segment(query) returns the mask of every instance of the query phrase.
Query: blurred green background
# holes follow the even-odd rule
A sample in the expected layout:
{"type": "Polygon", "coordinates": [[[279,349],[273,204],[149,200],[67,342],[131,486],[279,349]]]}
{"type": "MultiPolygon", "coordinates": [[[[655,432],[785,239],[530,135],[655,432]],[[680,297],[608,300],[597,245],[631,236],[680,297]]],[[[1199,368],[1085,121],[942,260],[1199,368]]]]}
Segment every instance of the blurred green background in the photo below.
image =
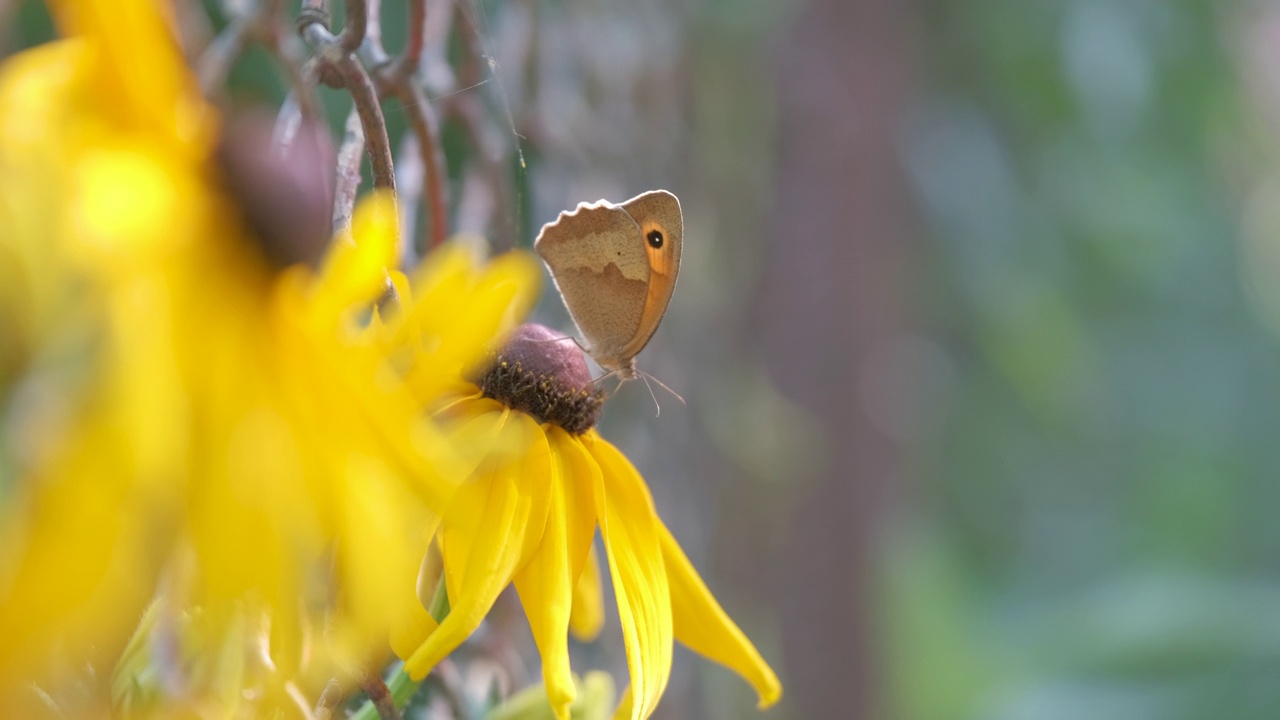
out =
{"type": "MultiPolygon", "coordinates": [[[[660,510],[718,596],[783,677],[787,697],[765,717],[1042,720],[1280,718],[1280,252],[1280,4],[1157,0],[862,0],[460,1],[432,0],[428,17],[453,17],[424,65],[429,94],[444,109],[454,228],[486,234],[497,248],[528,246],[540,225],[581,200],[621,200],[655,186],[674,190],[684,202],[686,253],[672,309],[639,365],[685,396],[687,407],[660,393],[660,417],[642,384],[627,385],[609,402],[602,431],[635,461],[651,484],[660,510]],[[462,97],[481,105],[487,122],[469,127],[447,110],[462,97]],[[473,86],[463,83],[469,48],[483,57],[473,86]]],[[[756,716],[749,690],[729,673],[682,653],[658,717],[728,719],[756,716]]],[[[252,49],[233,67],[225,105],[281,104],[287,85],[267,54],[252,49]]],[[[48,38],[51,26],[39,2],[0,2],[2,54],[48,38]]],[[[182,16],[193,44],[219,30],[239,4],[210,2],[182,16]]],[[[594,647],[576,646],[578,669],[598,664],[626,677],[617,630],[594,647]]],[[[392,50],[403,41],[403,2],[384,1],[384,38],[392,50]]],[[[549,286],[536,319],[569,330],[572,326],[549,286]]],[[[341,92],[322,91],[336,135],[351,104],[341,92]]],[[[394,144],[405,134],[405,118],[393,100],[384,105],[394,144]]]]}

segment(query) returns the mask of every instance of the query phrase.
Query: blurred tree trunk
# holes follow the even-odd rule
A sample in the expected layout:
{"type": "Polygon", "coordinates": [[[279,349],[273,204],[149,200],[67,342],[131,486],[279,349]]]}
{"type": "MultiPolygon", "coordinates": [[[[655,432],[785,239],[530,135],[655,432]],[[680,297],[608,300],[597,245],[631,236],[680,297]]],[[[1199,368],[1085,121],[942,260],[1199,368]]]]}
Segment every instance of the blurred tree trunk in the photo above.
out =
{"type": "Polygon", "coordinates": [[[829,462],[805,493],[789,522],[777,587],[785,651],[786,693],[796,718],[864,718],[879,715],[883,707],[875,627],[874,545],[902,472],[902,450],[870,422],[860,408],[858,390],[867,356],[881,343],[908,331],[915,274],[912,267],[910,205],[896,149],[911,85],[912,4],[891,0],[814,0],[798,15],[778,54],[779,151],[776,207],[758,318],[769,370],[781,390],[822,421],[829,462]]]}

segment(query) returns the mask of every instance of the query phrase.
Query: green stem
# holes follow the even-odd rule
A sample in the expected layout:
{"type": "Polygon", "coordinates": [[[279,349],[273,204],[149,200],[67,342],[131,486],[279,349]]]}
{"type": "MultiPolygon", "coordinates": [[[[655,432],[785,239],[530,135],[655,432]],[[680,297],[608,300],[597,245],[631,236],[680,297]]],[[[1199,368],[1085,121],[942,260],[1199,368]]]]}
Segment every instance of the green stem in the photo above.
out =
{"type": "Polygon", "coordinates": [[[396,707],[402,710],[406,707],[420,686],[419,682],[413,681],[409,674],[405,669],[405,665],[401,662],[388,682],[388,687],[396,707]]]}
{"type": "MultiPolygon", "coordinates": [[[[399,663],[393,674],[387,682],[394,703],[397,709],[403,710],[414,696],[421,685],[421,681],[414,681],[405,668],[404,663],[399,663]]],[[[444,578],[443,573],[433,594],[428,611],[437,622],[443,622],[451,610],[444,578]]],[[[379,720],[379,715],[373,703],[367,700],[353,716],[351,720],[379,720]]]]}
{"type": "Polygon", "coordinates": [[[429,614],[436,620],[437,624],[442,623],[450,612],[451,608],[450,601],[445,581],[444,573],[442,572],[428,608],[429,614]]]}

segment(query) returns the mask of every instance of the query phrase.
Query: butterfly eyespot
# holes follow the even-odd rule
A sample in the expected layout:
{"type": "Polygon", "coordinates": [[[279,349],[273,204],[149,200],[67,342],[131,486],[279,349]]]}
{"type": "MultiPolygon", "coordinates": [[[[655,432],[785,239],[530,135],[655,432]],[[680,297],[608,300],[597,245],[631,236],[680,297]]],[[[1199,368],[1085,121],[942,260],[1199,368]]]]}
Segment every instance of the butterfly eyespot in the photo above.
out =
{"type": "Polygon", "coordinates": [[[653,248],[658,249],[662,247],[664,240],[663,234],[657,230],[652,230],[647,235],[648,244],[653,248]]]}

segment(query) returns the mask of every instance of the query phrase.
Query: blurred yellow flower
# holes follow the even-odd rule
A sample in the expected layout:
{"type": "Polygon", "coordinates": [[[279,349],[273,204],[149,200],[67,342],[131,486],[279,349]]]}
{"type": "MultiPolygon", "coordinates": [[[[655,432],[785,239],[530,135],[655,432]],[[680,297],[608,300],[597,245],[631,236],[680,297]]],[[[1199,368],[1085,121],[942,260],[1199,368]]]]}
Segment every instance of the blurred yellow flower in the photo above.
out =
{"type": "MultiPolygon", "coordinates": [[[[446,506],[457,486],[454,454],[389,364],[382,348],[386,334],[400,331],[408,317],[417,320],[417,340],[434,350],[415,353],[418,365],[449,367],[451,362],[469,362],[483,350],[457,341],[480,326],[499,333],[528,308],[537,285],[531,258],[517,254],[483,265],[452,244],[431,255],[416,274],[425,288],[447,287],[445,294],[426,291],[415,304],[407,293],[391,304],[394,321],[385,323],[379,310],[362,319],[357,311],[386,292],[386,261],[394,246],[395,207],[387,196],[372,196],[356,208],[352,237],[338,237],[317,277],[300,267],[285,272],[271,306],[275,323],[264,341],[278,347],[292,374],[275,377],[279,391],[291,399],[299,415],[289,418],[319,443],[299,448],[298,460],[310,466],[307,473],[272,478],[260,497],[228,499],[224,492],[253,476],[237,474],[208,484],[207,527],[193,535],[199,572],[188,586],[207,589],[184,602],[164,596],[147,616],[151,627],[136,637],[117,672],[115,708],[129,717],[153,717],[186,707],[212,707],[236,716],[253,717],[284,707],[305,708],[329,675],[364,658],[377,661],[385,651],[390,622],[398,617],[385,599],[412,593],[413,577],[439,517],[429,509],[446,506]],[[334,540],[335,578],[318,588],[287,580],[296,569],[272,564],[275,536],[264,537],[260,524],[269,522],[304,549],[308,533],[334,540]],[[136,679],[154,677],[174,657],[147,653],[145,637],[156,633],[174,643],[187,669],[185,694],[175,697],[156,692],[154,685],[136,679]],[[278,602],[259,608],[244,599],[260,596],[266,586],[304,602],[321,592],[337,592],[338,601],[323,607],[323,617],[299,616],[278,602]],[[276,498],[295,503],[312,502],[310,514],[278,507],[272,517],[256,517],[255,508],[276,498]],[[329,474],[331,496],[280,483],[297,484],[329,474]],[[336,321],[348,343],[339,346],[327,341],[336,321]],[[307,528],[306,523],[323,522],[331,511],[335,527],[307,528]],[[284,575],[274,586],[257,571],[284,575]],[[370,389],[360,378],[376,379],[385,390],[370,389]],[[297,654],[310,646],[310,660],[297,654]]],[[[315,572],[318,558],[302,556],[299,570],[315,572]]]]}
{"type": "Polygon", "coordinates": [[[180,60],[166,27],[151,4],[88,2],[54,6],[71,39],[10,57],[0,72],[0,271],[0,393],[7,421],[0,445],[0,549],[0,696],[11,681],[48,674],[52,648],[67,649],[63,662],[78,668],[77,650],[118,648],[147,598],[172,533],[171,514],[180,504],[181,457],[189,450],[180,428],[187,411],[180,370],[174,361],[176,290],[168,265],[197,242],[228,231],[219,199],[207,190],[203,160],[215,132],[214,121],[190,86],[178,81],[180,60]],[[132,82],[120,69],[148,59],[147,82],[132,82]],[[123,6],[112,24],[104,20],[108,5],[123,6]]]}
{"type": "MultiPolygon", "coordinates": [[[[627,459],[592,428],[603,398],[591,388],[585,361],[573,342],[537,325],[524,325],[502,349],[477,384],[461,384],[436,413],[458,447],[474,454],[469,462],[475,468],[441,521],[440,544],[450,611],[437,628],[428,618],[420,618],[416,633],[401,635],[394,644],[412,678],[422,678],[477,628],[503,589],[514,582],[542,657],[546,693],[557,717],[567,719],[575,694],[566,638],[574,623],[575,591],[586,569],[595,529],[599,528],[608,559],[630,670],[630,718],[649,718],[666,686],[671,668],[673,639],[732,669],[754,685],[763,708],[779,699],[782,686],[753,646],[719,606],[657,514],[645,482],[627,459]]],[[[598,618],[598,608],[587,611],[598,618]]]]}
{"type": "MultiPolygon", "coordinates": [[[[130,633],[160,585],[163,592],[147,621],[181,634],[184,650],[210,651],[236,644],[234,627],[264,629],[272,673],[301,681],[312,694],[333,674],[382,662],[390,620],[384,599],[404,592],[434,531],[435,509],[446,506],[467,469],[421,410],[423,401],[526,308],[536,286],[536,273],[430,259],[425,276],[449,280],[410,308],[417,346],[411,362],[388,354],[387,332],[374,306],[387,292],[397,233],[393,198],[376,194],[357,207],[350,234],[336,239],[318,272],[300,264],[280,270],[225,185],[213,161],[220,118],[200,100],[158,3],[142,0],[89,0],[52,4],[67,39],[19,54],[0,67],[0,314],[0,702],[15,715],[49,712],[48,690],[74,683],[87,665],[100,673],[130,647],[116,674],[134,679],[151,632],[130,633]]],[[[208,701],[231,714],[213,695],[151,698],[152,710],[208,701]]],[[[211,662],[216,686],[233,676],[211,662]]]]}

